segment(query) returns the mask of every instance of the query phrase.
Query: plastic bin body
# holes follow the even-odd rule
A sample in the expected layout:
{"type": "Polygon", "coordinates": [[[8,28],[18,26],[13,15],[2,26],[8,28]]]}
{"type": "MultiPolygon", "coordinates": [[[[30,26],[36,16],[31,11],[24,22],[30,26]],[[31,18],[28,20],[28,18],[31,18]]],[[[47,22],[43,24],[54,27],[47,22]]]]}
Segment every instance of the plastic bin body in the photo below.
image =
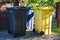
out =
{"type": "Polygon", "coordinates": [[[26,25],[27,29],[28,30],[32,31],[34,26],[33,27],[34,23],[34,11],[30,8],[32,7],[27,7],[29,8],[27,14],[27,21],[26,25]]]}
{"type": "Polygon", "coordinates": [[[42,31],[44,32],[44,35],[50,35],[51,34],[51,30],[52,20],[52,14],[53,10],[52,7],[46,7],[44,8],[33,8],[33,9],[35,13],[34,12],[35,16],[34,14],[35,20],[35,30],[38,34],[39,33],[42,31]]]}
{"type": "Polygon", "coordinates": [[[0,30],[8,29],[9,24],[8,26],[9,20],[9,13],[8,15],[7,10],[6,10],[1,11],[0,9],[0,30]]]}
{"type": "Polygon", "coordinates": [[[26,16],[28,9],[25,7],[21,7],[15,8],[15,7],[11,9],[10,10],[10,24],[9,22],[10,26],[9,29],[11,33],[11,34],[19,36],[27,34],[26,33],[26,16]]]}

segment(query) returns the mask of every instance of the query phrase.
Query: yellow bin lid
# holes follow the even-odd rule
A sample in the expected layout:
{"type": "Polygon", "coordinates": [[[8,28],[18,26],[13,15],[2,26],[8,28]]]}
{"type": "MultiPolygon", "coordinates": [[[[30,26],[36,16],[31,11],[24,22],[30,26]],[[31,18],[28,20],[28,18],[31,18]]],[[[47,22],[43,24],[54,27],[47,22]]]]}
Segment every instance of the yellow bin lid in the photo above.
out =
{"type": "Polygon", "coordinates": [[[41,7],[41,11],[48,11],[53,12],[54,10],[54,8],[49,6],[45,7],[41,7]]]}

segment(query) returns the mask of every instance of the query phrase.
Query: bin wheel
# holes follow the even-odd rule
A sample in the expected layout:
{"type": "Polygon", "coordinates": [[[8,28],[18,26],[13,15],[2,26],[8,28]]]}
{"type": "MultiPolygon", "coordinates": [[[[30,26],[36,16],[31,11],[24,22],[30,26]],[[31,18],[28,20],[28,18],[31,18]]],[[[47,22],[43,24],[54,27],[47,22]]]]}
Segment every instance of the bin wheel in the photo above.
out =
{"type": "Polygon", "coordinates": [[[26,29],[27,29],[27,28],[26,27],[26,29]]]}
{"type": "Polygon", "coordinates": [[[45,35],[44,34],[43,30],[42,32],[41,30],[39,34],[41,35],[39,36],[41,36],[45,35]]]}
{"type": "Polygon", "coordinates": [[[33,30],[34,33],[36,33],[35,28],[33,30]]]}
{"type": "Polygon", "coordinates": [[[9,28],[8,33],[10,33],[11,34],[10,30],[9,28]]]}
{"type": "Polygon", "coordinates": [[[17,36],[16,34],[13,35],[15,39],[17,36]]]}

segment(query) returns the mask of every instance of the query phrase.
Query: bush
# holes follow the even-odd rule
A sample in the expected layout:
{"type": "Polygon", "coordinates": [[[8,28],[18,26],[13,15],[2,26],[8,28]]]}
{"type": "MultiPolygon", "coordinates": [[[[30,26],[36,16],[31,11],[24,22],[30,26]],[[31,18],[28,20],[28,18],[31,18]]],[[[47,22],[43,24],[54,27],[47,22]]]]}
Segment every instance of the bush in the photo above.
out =
{"type": "Polygon", "coordinates": [[[47,6],[53,6],[55,9],[56,5],[56,2],[59,2],[60,0],[26,0],[27,7],[28,6],[36,7],[47,6]]]}

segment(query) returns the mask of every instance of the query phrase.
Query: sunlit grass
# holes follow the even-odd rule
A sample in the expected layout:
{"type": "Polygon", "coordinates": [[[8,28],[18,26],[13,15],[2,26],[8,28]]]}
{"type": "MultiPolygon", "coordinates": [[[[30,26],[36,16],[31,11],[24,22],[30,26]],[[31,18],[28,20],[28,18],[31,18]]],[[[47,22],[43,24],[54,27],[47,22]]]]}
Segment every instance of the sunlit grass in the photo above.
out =
{"type": "Polygon", "coordinates": [[[53,29],[52,27],[52,32],[54,32],[60,34],[60,27],[54,27],[53,29]]]}

